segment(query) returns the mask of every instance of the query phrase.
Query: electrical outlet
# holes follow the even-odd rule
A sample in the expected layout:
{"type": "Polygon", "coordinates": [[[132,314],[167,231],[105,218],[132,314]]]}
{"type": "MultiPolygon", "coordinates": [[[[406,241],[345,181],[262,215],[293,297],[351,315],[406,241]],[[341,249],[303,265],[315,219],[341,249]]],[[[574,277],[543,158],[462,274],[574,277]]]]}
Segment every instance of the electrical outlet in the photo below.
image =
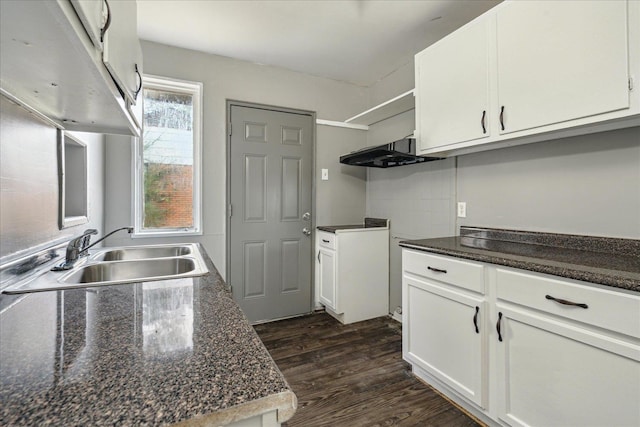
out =
{"type": "Polygon", "coordinates": [[[466,202],[458,202],[457,205],[457,216],[460,218],[465,218],[466,216],[466,202]]]}
{"type": "Polygon", "coordinates": [[[329,177],[328,169],[324,169],[324,167],[321,171],[321,179],[326,181],[327,179],[328,181],[329,177]]]}

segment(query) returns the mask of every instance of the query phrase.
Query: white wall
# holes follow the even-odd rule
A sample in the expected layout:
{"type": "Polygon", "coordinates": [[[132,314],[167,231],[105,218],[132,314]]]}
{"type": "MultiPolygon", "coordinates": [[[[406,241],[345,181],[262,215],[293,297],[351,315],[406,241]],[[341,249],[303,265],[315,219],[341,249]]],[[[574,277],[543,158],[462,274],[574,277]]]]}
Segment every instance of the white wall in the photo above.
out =
{"type": "Polygon", "coordinates": [[[468,225],[638,239],[640,235],[640,127],[550,141],[467,155],[458,157],[457,184],[457,199],[467,203],[467,217],[459,220],[459,225],[468,225]]]}
{"type": "MultiPolygon", "coordinates": [[[[364,110],[367,102],[367,90],[358,86],[281,69],[154,43],[143,41],[144,73],[204,83],[203,175],[203,236],[189,238],[135,239],[136,244],[182,241],[194,241],[202,243],[224,277],[225,273],[226,221],[225,215],[226,195],[226,100],[237,100],[312,111],[316,112],[319,119],[342,121],[364,110]]],[[[329,181],[318,185],[316,201],[316,225],[336,221],[361,222],[365,212],[365,175],[355,176],[350,172],[343,174],[336,155],[330,154],[339,151],[351,151],[363,147],[367,141],[363,135],[354,135],[352,130],[318,128],[316,141],[317,171],[316,181],[319,183],[320,168],[325,167],[332,170],[329,181]],[[332,204],[333,192],[350,201],[346,205],[332,204]],[[337,140],[343,145],[342,150],[337,150],[337,140]]],[[[125,138],[109,136],[107,146],[106,224],[109,229],[131,224],[132,199],[131,156],[130,142],[125,138]]],[[[109,239],[109,245],[130,244],[131,240],[125,235],[116,235],[109,239]]]]}
{"type": "MultiPolygon", "coordinates": [[[[390,218],[390,295],[389,299],[391,312],[401,305],[401,250],[397,243],[402,240],[450,236],[455,234],[455,158],[406,166],[383,169],[368,168],[367,191],[367,216],[390,218]]],[[[368,144],[372,145],[381,144],[399,139],[413,133],[415,118],[413,110],[371,126],[368,135],[368,144]]]]}
{"type": "Polygon", "coordinates": [[[87,154],[89,222],[84,224],[60,230],[58,215],[58,177],[57,132],[56,128],[37,119],[31,113],[4,97],[0,96],[1,109],[0,120],[0,181],[2,189],[0,193],[0,229],[2,237],[0,256],[0,262],[5,263],[68,240],[80,234],[85,228],[95,228],[102,232],[103,228],[103,191],[104,187],[103,134],[72,133],[87,146],[87,154]]]}

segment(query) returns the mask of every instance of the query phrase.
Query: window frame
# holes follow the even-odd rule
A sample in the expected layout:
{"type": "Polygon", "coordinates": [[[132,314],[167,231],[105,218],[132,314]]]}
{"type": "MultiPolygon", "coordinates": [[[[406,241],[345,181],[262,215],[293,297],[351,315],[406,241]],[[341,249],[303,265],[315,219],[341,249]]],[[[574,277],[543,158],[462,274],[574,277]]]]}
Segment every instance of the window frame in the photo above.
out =
{"type": "MultiPolygon", "coordinates": [[[[147,88],[159,90],[175,91],[183,93],[190,93],[193,97],[193,187],[192,191],[193,217],[193,226],[176,228],[143,228],[144,220],[144,173],[143,150],[144,116],[141,122],[141,136],[135,139],[133,146],[133,166],[135,189],[133,193],[134,217],[134,232],[131,238],[193,236],[203,234],[202,219],[202,148],[203,106],[203,83],[145,74],[143,78],[143,90],[147,88]]],[[[143,103],[144,112],[144,94],[139,101],[143,103]]]]}

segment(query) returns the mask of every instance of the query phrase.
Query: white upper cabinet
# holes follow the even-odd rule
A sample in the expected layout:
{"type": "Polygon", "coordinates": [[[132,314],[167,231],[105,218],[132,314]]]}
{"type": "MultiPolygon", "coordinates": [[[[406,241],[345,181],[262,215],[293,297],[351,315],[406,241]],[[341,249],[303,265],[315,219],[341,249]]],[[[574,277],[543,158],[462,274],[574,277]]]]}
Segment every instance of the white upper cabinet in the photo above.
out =
{"type": "Polygon", "coordinates": [[[488,55],[489,19],[482,19],[471,22],[464,30],[452,34],[416,56],[416,92],[422,95],[416,98],[416,130],[423,149],[445,146],[454,143],[485,138],[490,135],[489,86],[488,55]]]}
{"type": "MultiPolygon", "coordinates": [[[[134,15],[120,14],[111,17],[111,22],[107,32],[113,40],[121,27],[120,22],[129,28],[117,37],[122,45],[127,45],[127,49],[113,48],[110,52],[111,63],[129,63],[122,73],[128,77],[120,78],[120,71],[110,72],[103,62],[103,51],[93,40],[96,30],[101,27],[97,3],[103,5],[102,1],[86,1],[52,0],[48,1],[0,1],[0,82],[3,92],[36,110],[66,130],[121,134],[139,136],[140,127],[131,113],[135,91],[141,83],[135,70],[136,58],[140,53],[135,20],[135,0],[115,1],[118,11],[123,4],[134,15]],[[83,23],[77,9],[82,4],[84,15],[92,18],[83,23]]],[[[142,73],[140,60],[138,70],[142,73]]]]}
{"type": "Polygon", "coordinates": [[[625,1],[581,1],[535,2],[511,2],[496,10],[497,39],[497,71],[499,108],[504,110],[500,133],[508,133],[629,108],[629,78],[627,32],[627,5],[625,1]]]}
{"type": "Polygon", "coordinates": [[[102,31],[106,24],[108,15],[106,2],[101,0],[70,0],[89,37],[97,49],[102,50],[102,31]]]}
{"type": "Polygon", "coordinates": [[[640,2],[620,0],[598,1],[505,1],[483,15],[416,55],[416,123],[418,154],[446,156],[640,125],[640,91],[637,83],[640,73],[640,2]]]}
{"type": "Polygon", "coordinates": [[[129,102],[136,104],[136,96],[141,86],[141,74],[142,70],[137,39],[137,9],[135,0],[118,0],[107,3],[111,18],[109,26],[104,35],[103,61],[109,71],[129,102]]]}

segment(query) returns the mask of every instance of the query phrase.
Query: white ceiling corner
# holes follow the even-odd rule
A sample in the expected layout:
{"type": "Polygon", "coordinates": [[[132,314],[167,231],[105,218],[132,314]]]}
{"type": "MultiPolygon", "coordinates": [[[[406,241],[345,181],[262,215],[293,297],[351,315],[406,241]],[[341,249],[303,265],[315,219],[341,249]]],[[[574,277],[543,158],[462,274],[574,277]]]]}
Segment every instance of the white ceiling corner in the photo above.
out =
{"type": "Polygon", "coordinates": [[[362,86],[369,86],[411,61],[416,53],[498,4],[500,0],[249,0],[138,0],[138,31],[141,39],[283,68],[309,74],[343,81],[362,86]]]}

